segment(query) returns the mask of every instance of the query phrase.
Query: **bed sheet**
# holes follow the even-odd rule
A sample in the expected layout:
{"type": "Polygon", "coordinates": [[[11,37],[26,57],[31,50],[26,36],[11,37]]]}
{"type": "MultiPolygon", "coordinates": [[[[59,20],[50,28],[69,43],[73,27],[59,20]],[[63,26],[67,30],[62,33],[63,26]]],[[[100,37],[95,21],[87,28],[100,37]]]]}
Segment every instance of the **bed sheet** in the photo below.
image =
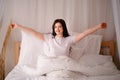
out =
{"type": "Polygon", "coordinates": [[[46,76],[32,77],[25,75],[21,70],[21,66],[16,66],[7,76],[5,80],[119,80],[120,78],[120,74],[113,75],[103,76],[90,76],[80,75],[72,78],[62,77],[56,77],[50,76],[52,77],[48,76],[49,77],[46,76]]]}
{"type": "Polygon", "coordinates": [[[113,64],[110,56],[93,55],[92,55],[85,55],[80,59],[79,63],[85,66],[86,66],[88,67],[84,69],[88,69],[89,72],[87,72],[92,74],[88,75],[81,73],[72,74],[72,77],[71,75],[69,76],[64,75],[61,71],[55,71],[47,74],[47,76],[43,75],[44,76],[37,76],[33,77],[29,76],[22,72],[23,66],[21,65],[17,65],[7,76],[5,80],[118,80],[120,79],[120,75],[119,70],[117,70],[114,64],[113,64]],[[106,72],[110,74],[107,75],[104,71],[104,69],[106,70],[106,69],[110,71],[106,72]],[[108,69],[106,68],[107,66],[108,68],[108,69]],[[100,70],[102,70],[103,68],[103,71],[100,70]],[[99,70],[97,70],[98,68],[99,70]],[[104,75],[105,73],[106,75],[104,75]],[[102,73],[104,74],[101,74],[102,73]]]}

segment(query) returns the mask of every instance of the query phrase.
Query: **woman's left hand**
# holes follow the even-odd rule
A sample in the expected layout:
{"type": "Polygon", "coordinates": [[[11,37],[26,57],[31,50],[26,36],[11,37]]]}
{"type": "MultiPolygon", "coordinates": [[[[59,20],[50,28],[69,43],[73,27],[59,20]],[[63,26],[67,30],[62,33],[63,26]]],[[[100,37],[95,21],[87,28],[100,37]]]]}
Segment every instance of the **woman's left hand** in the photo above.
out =
{"type": "Polygon", "coordinates": [[[102,24],[101,22],[101,27],[102,29],[106,29],[107,27],[107,23],[103,22],[102,24]]]}

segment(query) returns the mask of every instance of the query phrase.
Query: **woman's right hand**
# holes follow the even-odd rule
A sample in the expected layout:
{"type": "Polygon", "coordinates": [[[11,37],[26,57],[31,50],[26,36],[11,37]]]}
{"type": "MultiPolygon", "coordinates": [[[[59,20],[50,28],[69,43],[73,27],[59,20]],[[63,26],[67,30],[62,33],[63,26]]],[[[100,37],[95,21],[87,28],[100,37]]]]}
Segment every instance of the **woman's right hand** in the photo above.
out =
{"type": "Polygon", "coordinates": [[[19,26],[15,23],[12,23],[10,26],[11,29],[14,29],[18,27],[19,26]]]}

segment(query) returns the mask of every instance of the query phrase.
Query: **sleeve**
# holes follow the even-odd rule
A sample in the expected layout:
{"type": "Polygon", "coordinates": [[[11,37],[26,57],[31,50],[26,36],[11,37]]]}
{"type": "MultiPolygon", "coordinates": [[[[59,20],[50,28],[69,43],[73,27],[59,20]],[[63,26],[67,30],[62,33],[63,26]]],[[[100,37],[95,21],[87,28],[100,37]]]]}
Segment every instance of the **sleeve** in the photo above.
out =
{"type": "Polygon", "coordinates": [[[45,43],[46,42],[47,42],[52,38],[52,34],[44,34],[45,43]]]}
{"type": "Polygon", "coordinates": [[[76,44],[74,43],[75,37],[75,35],[71,36],[70,35],[67,39],[68,43],[72,45],[76,44]]]}

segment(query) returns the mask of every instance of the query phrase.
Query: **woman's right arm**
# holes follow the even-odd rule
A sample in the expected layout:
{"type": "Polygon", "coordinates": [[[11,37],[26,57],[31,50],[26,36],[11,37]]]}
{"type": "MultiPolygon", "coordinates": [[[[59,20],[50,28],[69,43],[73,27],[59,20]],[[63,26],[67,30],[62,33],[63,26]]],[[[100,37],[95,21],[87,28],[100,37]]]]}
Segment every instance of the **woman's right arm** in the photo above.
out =
{"type": "Polygon", "coordinates": [[[38,32],[33,29],[23,26],[19,24],[14,23],[12,24],[11,24],[10,28],[13,29],[17,28],[23,30],[23,31],[28,33],[36,37],[41,40],[44,40],[44,37],[42,33],[38,32]]]}

